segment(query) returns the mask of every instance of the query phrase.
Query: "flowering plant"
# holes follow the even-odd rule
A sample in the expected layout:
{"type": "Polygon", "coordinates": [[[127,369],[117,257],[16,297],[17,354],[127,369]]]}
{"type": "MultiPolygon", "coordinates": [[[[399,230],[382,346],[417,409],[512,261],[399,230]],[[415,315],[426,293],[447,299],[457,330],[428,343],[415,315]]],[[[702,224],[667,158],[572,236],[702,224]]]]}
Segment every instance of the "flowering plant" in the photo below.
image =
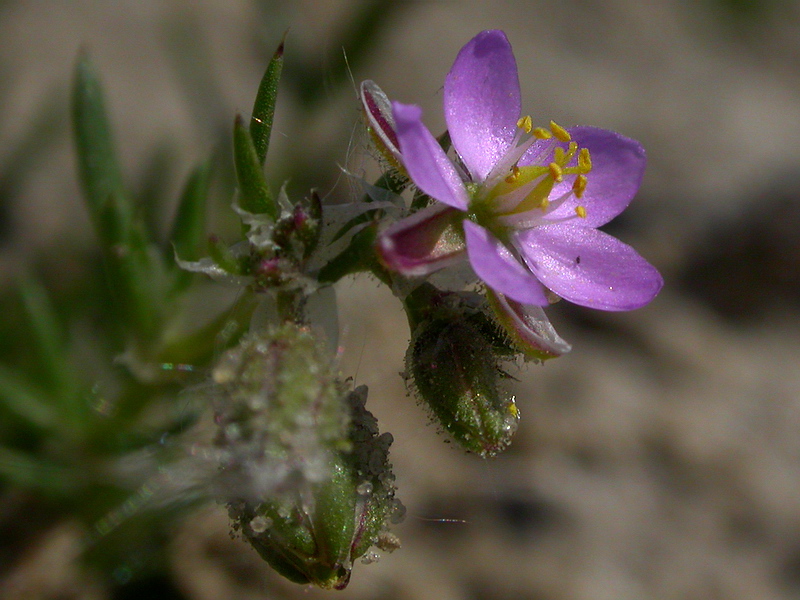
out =
{"type": "Polygon", "coordinates": [[[208,161],[197,168],[187,182],[166,240],[124,186],[99,83],[87,55],[78,60],[73,93],[73,122],[81,185],[100,245],[110,309],[102,327],[111,375],[83,381],[71,366],[69,346],[47,294],[34,281],[23,281],[21,297],[37,358],[36,378],[18,375],[0,364],[0,405],[8,428],[23,432],[0,445],[0,481],[71,507],[92,534],[85,545],[93,563],[113,573],[142,547],[155,547],[166,529],[158,518],[144,519],[147,510],[157,511],[147,473],[157,469],[176,495],[211,498],[226,506],[232,527],[276,571],[293,582],[337,589],[347,586],[355,560],[370,562],[400,546],[390,527],[404,516],[388,455],[393,440],[367,408],[368,393],[339,372],[333,349],[338,345],[334,284],[351,273],[370,272],[400,297],[411,329],[405,372],[408,385],[429,408],[433,418],[463,449],[486,458],[507,448],[520,422],[516,396],[507,388],[509,360],[555,358],[571,350],[546,317],[545,309],[557,296],[586,307],[612,311],[632,310],[651,302],[664,283],[658,271],[629,246],[598,229],[623,211],[637,192],[645,167],[644,149],[631,138],[593,127],[535,126],[522,112],[517,66],[505,33],[492,30],[481,32],[462,48],[444,82],[444,109],[448,131],[437,140],[424,125],[419,107],[391,101],[372,80],[360,85],[365,124],[386,160],[378,182],[362,182],[363,196],[349,203],[326,204],[315,191],[302,198],[269,184],[264,173],[283,62],[283,42],[274,54],[260,84],[250,119],[235,117],[232,133],[235,186],[232,207],[241,220],[241,237],[230,245],[204,232],[211,173],[208,161]],[[156,440],[178,438],[203,412],[186,416],[182,400],[167,412],[164,400],[192,394],[213,413],[213,439],[206,441],[214,475],[187,477],[186,460],[145,461],[156,440]],[[199,324],[185,313],[198,274],[239,289],[236,303],[199,324]],[[104,547],[113,531],[121,539],[126,528],[137,534],[112,553],[104,547]],[[468,266],[466,280],[447,276],[463,266],[468,266]],[[132,473],[130,462],[145,465],[132,473]]]}

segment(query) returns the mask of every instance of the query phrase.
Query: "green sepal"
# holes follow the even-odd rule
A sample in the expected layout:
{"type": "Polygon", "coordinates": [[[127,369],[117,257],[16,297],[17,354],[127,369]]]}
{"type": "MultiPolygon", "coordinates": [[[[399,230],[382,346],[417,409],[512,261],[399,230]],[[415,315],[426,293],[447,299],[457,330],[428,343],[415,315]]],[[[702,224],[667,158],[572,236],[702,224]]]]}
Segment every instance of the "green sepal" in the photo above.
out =
{"type": "Polygon", "coordinates": [[[278,91],[278,86],[284,61],[284,37],[272,58],[261,80],[254,104],[249,129],[259,162],[263,166],[268,151],[278,91]]]}
{"type": "Polygon", "coordinates": [[[298,583],[311,583],[325,589],[343,589],[349,581],[352,563],[350,554],[356,519],[356,500],[355,485],[352,472],[340,465],[335,465],[328,480],[312,486],[308,494],[314,499],[309,506],[285,498],[276,502],[266,502],[252,512],[250,520],[242,523],[244,532],[249,542],[269,565],[289,580],[298,583]],[[257,516],[268,521],[269,527],[264,531],[254,531],[252,524],[257,516]]]}
{"type": "Polygon", "coordinates": [[[234,160],[239,192],[239,208],[254,214],[265,214],[274,221],[279,217],[279,208],[264,176],[262,163],[259,159],[252,137],[241,116],[237,115],[234,124],[234,160]]]}
{"type": "Polygon", "coordinates": [[[229,504],[229,513],[248,541],[274,569],[292,581],[299,583],[311,583],[325,589],[342,589],[348,585],[354,561],[366,554],[370,547],[377,545],[389,551],[395,548],[381,544],[381,535],[387,531],[390,522],[397,522],[402,519],[403,506],[394,497],[394,477],[387,457],[393,437],[387,433],[379,435],[377,421],[365,407],[367,392],[366,387],[362,386],[347,394],[345,401],[350,411],[349,438],[351,449],[336,452],[332,457],[329,474],[325,479],[255,506],[242,502],[229,504]]]}

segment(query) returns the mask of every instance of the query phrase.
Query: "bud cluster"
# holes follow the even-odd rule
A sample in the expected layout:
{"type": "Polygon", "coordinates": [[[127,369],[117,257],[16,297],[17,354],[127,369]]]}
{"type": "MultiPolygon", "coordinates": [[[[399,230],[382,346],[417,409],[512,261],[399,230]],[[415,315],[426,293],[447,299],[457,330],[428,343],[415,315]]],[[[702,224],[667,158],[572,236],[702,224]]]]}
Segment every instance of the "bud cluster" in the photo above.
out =
{"type": "Polygon", "coordinates": [[[223,356],[213,373],[217,448],[221,451],[223,466],[218,495],[227,505],[233,525],[272,567],[292,581],[339,589],[347,586],[354,560],[365,555],[374,544],[387,548],[385,541],[388,525],[402,517],[402,505],[394,498],[395,486],[388,455],[392,434],[379,434],[377,421],[366,408],[367,390],[362,386],[348,393],[308,329],[294,324],[286,324],[265,334],[252,334],[223,356]]]}

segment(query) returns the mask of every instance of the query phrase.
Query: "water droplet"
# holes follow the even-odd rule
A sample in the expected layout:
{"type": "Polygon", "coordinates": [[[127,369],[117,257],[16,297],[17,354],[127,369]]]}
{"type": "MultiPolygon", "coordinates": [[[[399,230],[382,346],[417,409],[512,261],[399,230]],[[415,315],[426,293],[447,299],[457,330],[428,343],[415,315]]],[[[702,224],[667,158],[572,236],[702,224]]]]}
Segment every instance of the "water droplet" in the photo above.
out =
{"type": "Polygon", "coordinates": [[[364,564],[371,564],[379,561],[380,557],[376,552],[368,552],[362,557],[361,562],[364,564]]]}
{"type": "Polygon", "coordinates": [[[367,495],[371,494],[373,490],[373,486],[371,482],[366,481],[359,484],[356,488],[356,492],[360,495],[367,495]]]}
{"type": "Polygon", "coordinates": [[[271,527],[273,523],[271,518],[262,516],[255,516],[250,522],[250,527],[254,533],[258,534],[262,533],[271,527]]]}

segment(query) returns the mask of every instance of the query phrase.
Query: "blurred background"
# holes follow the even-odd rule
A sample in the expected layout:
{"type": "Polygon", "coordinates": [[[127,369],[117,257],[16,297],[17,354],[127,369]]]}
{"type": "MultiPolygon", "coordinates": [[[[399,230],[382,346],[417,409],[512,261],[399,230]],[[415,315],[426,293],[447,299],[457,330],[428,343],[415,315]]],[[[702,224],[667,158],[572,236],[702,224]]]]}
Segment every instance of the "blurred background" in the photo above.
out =
{"type": "MultiPolygon", "coordinates": [[[[399,377],[409,334],[399,302],[371,278],[349,279],[338,284],[343,373],[370,387],[370,408],[395,439],[391,457],[407,517],[396,529],[404,547],[373,565],[357,564],[348,590],[328,593],[296,586],[273,574],[250,547],[231,537],[224,507],[206,504],[175,516],[165,534],[164,570],[139,577],[136,560],[120,562],[109,580],[82,566],[77,556],[88,532],[75,520],[5,482],[0,489],[0,598],[116,599],[133,598],[217,599],[308,598],[483,600],[787,599],[800,597],[800,14],[800,2],[785,0],[450,1],[90,0],[1,0],[0,11],[0,296],[2,360],[25,359],[11,298],[15,279],[29,269],[38,273],[66,320],[93,292],[83,286],[96,243],[78,186],[69,120],[69,88],[78,51],[88,51],[102,80],[126,182],[135,195],[169,213],[191,167],[213,155],[216,198],[210,209],[208,230],[234,239],[237,223],[230,208],[230,129],[236,112],[248,115],[262,72],[286,30],[286,61],[267,173],[271,182],[289,181],[290,192],[302,195],[315,188],[332,203],[353,198],[342,168],[371,177],[375,172],[359,120],[355,83],[372,78],[394,99],[421,104],[431,131],[442,131],[441,84],[459,48],[481,29],[504,28],[517,54],[525,110],[539,123],[586,124],[612,129],[640,140],[648,151],[648,170],[639,197],[607,230],[631,244],[661,270],[667,285],[652,305],[633,313],[607,314],[559,304],[550,313],[557,330],[575,346],[571,354],[549,364],[524,366],[512,373],[522,420],[512,448],[487,462],[447,444],[399,377]]],[[[84,346],[92,331],[85,323],[69,329],[84,346]]],[[[84,362],[97,355],[83,348],[84,362]]]]}

